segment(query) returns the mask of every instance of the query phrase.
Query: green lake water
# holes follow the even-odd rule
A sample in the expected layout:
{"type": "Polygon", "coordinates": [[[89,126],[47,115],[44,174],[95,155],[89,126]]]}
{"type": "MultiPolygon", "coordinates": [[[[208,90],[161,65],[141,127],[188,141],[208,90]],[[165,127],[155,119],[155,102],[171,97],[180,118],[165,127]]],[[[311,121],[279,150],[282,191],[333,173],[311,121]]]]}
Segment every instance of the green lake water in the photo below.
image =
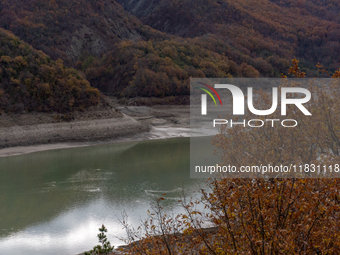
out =
{"type": "Polygon", "coordinates": [[[153,201],[166,192],[165,207],[167,211],[181,212],[181,209],[176,202],[183,191],[190,196],[195,196],[194,191],[202,184],[202,180],[190,179],[189,167],[190,161],[190,138],[172,138],[172,139],[125,143],[46,151],[4,158],[0,158],[0,254],[10,255],[15,254],[76,254],[90,249],[97,244],[97,237],[98,229],[103,223],[108,229],[108,238],[114,246],[124,244],[119,238],[125,236],[125,232],[118,221],[124,211],[129,215],[129,223],[134,226],[138,225],[140,220],[146,218],[148,209],[153,201]]]}

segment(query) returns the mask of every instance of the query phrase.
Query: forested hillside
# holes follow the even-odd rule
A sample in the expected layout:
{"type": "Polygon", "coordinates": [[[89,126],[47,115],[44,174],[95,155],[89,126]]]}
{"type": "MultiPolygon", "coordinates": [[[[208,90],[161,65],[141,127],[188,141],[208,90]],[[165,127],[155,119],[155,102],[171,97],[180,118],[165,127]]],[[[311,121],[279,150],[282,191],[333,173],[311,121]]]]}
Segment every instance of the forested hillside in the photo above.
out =
{"type": "Polygon", "coordinates": [[[11,33],[0,28],[0,112],[14,112],[45,111],[66,112],[74,110],[83,110],[87,107],[98,104],[99,100],[99,91],[91,87],[89,82],[79,76],[77,71],[64,66],[62,60],[53,61],[51,58],[42,52],[34,49],[28,44],[23,42],[11,33]]]}
{"type": "Polygon", "coordinates": [[[91,64],[85,71],[87,77],[91,84],[110,95],[115,95],[120,97],[151,96],[157,97],[170,96],[189,95],[189,77],[230,77],[234,76],[251,77],[259,77],[260,73],[253,67],[244,63],[238,66],[234,61],[229,60],[226,56],[210,51],[186,41],[165,40],[161,42],[153,41],[127,42],[123,42],[114,50],[108,53],[100,60],[94,60],[91,64]]]}
{"type": "Polygon", "coordinates": [[[300,59],[301,70],[312,76],[320,76],[315,65],[319,62],[328,70],[332,72],[340,67],[340,32],[339,3],[331,0],[322,1],[314,0],[293,1],[289,0],[157,0],[95,0],[50,0],[46,1],[40,0],[27,1],[21,0],[0,0],[0,27],[11,31],[22,40],[50,56],[55,62],[60,58],[66,66],[76,68],[80,74],[103,93],[120,97],[151,96],[163,97],[167,96],[188,95],[188,77],[279,77],[288,70],[292,58],[300,59]]]}
{"type": "Polygon", "coordinates": [[[339,68],[340,42],[340,29],[339,2],[330,0],[323,1],[311,0],[294,1],[290,0],[242,0],[238,1],[226,0],[161,0],[157,1],[135,0],[131,1],[123,0],[117,0],[130,12],[140,18],[143,23],[164,32],[182,37],[195,38],[192,42],[225,55],[239,64],[245,62],[255,67],[264,76],[277,76],[287,64],[286,59],[297,58],[301,60],[300,65],[312,76],[317,75],[315,65],[319,62],[325,65],[328,69],[333,71],[339,68]]]}
{"type": "Polygon", "coordinates": [[[20,0],[0,0],[0,27],[11,31],[22,39],[36,48],[43,51],[54,59],[61,58],[67,64],[72,64],[84,55],[89,54],[99,57],[108,50],[110,50],[113,44],[123,39],[137,40],[143,37],[141,29],[142,25],[135,17],[126,13],[122,7],[114,1],[110,0],[100,0],[96,1],[86,0],[34,0],[30,1],[20,0]]]}

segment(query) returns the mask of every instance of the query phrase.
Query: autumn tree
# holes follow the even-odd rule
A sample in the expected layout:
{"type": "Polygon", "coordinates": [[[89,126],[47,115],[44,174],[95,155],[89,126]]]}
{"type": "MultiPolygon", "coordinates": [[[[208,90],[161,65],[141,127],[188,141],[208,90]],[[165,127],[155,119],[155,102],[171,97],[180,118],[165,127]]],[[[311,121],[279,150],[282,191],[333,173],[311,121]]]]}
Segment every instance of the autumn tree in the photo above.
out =
{"type": "MultiPolygon", "coordinates": [[[[340,212],[339,195],[340,181],[336,174],[320,175],[296,175],[286,179],[281,176],[261,176],[265,178],[221,178],[208,180],[207,187],[201,190],[202,198],[197,201],[180,200],[186,212],[174,217],[162,215],[160,206],[150,214],[149,219],[143,223],[145,232],[136,235],[136,231],[130,232],[131,241],[140,240],[131,244],[125,251],[131,254],[338,254],[340,250],[339,222],[340,212]],[[197,209],[197,204],[204,204],[205,211],[197,209]],[[208,225],[212,228],[203,228],[208,225]]],[[[299,123],[297,127],[288,129],[283,127],[254,129],[220,127],[220,133],[212,139],[223,164],[243,165],[278,164],[294,164],[299,165],[310,164],[335,165],[339,163],[340,110],[339,95],[340,91],[337,79],[332,79],[333,83],[325,87],[311,83],[309,88],[315,96],[307,107],[311,111],[313,118],[307,118],[290,109],[299,123]]],[[[260,91],[256,105],[267,108],[271,106],[271,99],[266,91],[260,91]]],[[[303,72],[299,71],[298,61],[294,60],[290,72],[295,77],[305,76],[303,72]]],[[[287,79],[281,79],[285,86],[289,85],[287,79]]],[[[292,86],[296,86],[299,80],[295,80],[292,86]]],[[[338,70],[332,77],[337,78],[338,70]]]]}
{"type": "Polygon", "coordinates": [[[47,55],[40,51],[36,50],[9,32],[0,28],[0,112],[14,112],[19,113],[33,111],[41,111],[46,112],[50,111],[63,112],[67,112],[75,110],[83,110],[88,107],[99,104],[100,95],[98,90],[90,86],[89,82],[82,78],[75,69],[64,67],[63,61],[59,59],[54,61],[47,55]]]}

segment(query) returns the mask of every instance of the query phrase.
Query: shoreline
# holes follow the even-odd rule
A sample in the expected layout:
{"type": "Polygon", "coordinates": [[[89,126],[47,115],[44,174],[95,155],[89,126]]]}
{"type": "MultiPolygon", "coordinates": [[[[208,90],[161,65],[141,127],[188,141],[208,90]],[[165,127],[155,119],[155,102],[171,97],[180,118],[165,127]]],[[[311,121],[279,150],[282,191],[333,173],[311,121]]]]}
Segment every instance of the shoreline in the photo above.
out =
{"type": "Polygon", "coordinates": [[[38,152],[43,151],[63,149],[73,148],[77,148],[91,146],[111,144],[119,143],[158,140],[176,138],[183,138],[190,137],[189,130],[183,130],[183,128],[169,127],[164,126],[162,129],[169,129],[170,133],[168,136],[164,135],[162,131],[153,128],[152,126],[149,132],[146,131],[142,133],[138,134],[121,137],[110,139],[101,140],[84,142],[68,142],[62,143],[40,144],[24,146],[19,146],[4,148],[0,149],[0,158],[7,157],[16,156],[38,152]],[[180,135],[173,135],[176,131],[180,135]]]}
{"type": "Polygon", "coordinates": [[[153,107],[139,106],[116,107],[122,113],[122,117],[107,119],[95,119],[83,121],[17,126],[0,128],[0,148],[0,158],[20,155],[49,150],[72,148],[114,143],[163,139],[179,137],[190,137],[189,120],[189,107],[177,106],[155,106],[153,107]]]}

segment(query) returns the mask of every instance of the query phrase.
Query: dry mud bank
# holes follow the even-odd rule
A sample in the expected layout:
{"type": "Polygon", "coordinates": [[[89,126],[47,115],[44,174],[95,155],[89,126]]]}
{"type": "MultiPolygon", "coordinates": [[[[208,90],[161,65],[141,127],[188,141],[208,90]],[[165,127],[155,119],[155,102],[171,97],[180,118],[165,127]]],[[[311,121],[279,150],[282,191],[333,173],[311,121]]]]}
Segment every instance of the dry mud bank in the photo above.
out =
{"type": "Polygon", "coordinates": [[[35,116],[31,118],[27,116],[9,120],[8,118],[0,124],[6,123],[6,125],[0,125],[0,157],[12,156],[17,155],[46,150],[76,147],[88,146],[100,143],[107,143],[162,139],[174,137],[186,137],[190,135],[189,124],[189,106],[156,106],[152,107],[140,106],[118,106],[116,111],[112,114],[102,113],[84,118],[76,118],[76,120],[69,122],[47,123],[43,123],[47,118],[43,116],[35,116]],[[37,121],[42,124],[31,124],[37,121]],[[31,119],[34,118],[34,122],[31,119]]]}
{"type": "Polygon", "coordinates": [[[81,142],[110,139],[117,137],[124,136],[147,131],[148,127],[140,123],[134,119],[126,115],[122,115],[120,118],[100,119],[83,121],[71,122],[55,123],[31,125],[4,127],[0,128],[0,148],[41,144],[49,144],[65,142],[81,142]]]}

